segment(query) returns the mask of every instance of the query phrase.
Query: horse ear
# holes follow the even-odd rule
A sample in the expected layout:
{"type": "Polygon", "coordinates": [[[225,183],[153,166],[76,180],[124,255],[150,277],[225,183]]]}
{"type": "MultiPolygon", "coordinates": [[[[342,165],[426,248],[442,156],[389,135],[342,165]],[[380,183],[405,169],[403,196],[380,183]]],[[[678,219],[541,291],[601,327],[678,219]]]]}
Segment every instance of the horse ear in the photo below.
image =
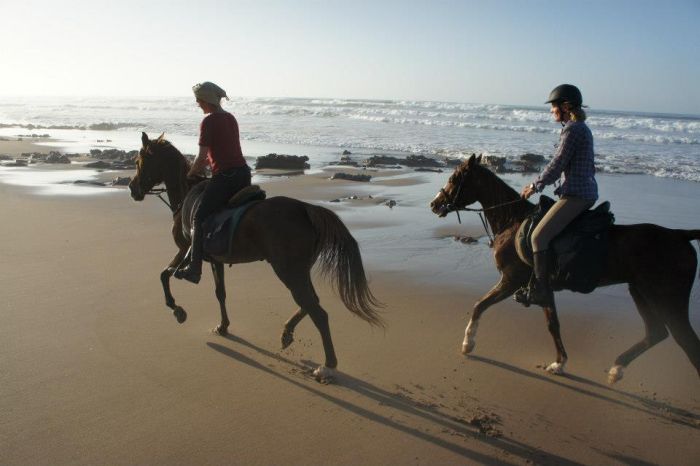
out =
{"type": "Polygon", "coordinates": [[[470,168],[476,164],[474,163],[477,163],[475,154],[472,154],[470,158],[468,159],[467,166],[470,168]]]}
{"type": "Polygon", "coordinates": [[[141,137],[143,147],[145,147],[148,145],[149,141],[149,139],[146,133],[144,132],[142,132],[142,139],[141,137]]]}
{"type": "Polygon", "coordinates": [[[482,159],[482,155],[484,154],[480,154],[476,159],[477,164],[481,164],[482,159]]]}
{"type": "Polygon", "coordinates": [[[156,142],[159,143],[163,142],[164,140],[164,131],[158,138],[156,142]]]}

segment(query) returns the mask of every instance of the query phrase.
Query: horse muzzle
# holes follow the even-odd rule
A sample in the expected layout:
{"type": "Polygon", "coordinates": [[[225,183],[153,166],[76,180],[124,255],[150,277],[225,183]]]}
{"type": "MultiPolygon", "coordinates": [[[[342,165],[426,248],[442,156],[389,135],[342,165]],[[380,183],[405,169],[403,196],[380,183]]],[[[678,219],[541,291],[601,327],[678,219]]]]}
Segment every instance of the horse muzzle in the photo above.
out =
{"type": "Polygon", "coordinates": [[[141,188],[139,184],[140,183],[134,182],[137,180],[132,180],[128,185],[132,199],[136,201],[142,201],[145,197],[145,193],[141,188]]]}

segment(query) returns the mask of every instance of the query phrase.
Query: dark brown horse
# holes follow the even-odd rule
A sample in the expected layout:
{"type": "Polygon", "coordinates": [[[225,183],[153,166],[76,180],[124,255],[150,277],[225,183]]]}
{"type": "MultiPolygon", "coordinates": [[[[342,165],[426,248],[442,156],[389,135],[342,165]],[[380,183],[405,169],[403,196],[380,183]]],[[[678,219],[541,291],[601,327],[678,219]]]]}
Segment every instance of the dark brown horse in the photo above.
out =
{"type": "MultiPolygon", "coordinates": [[[[357,316],[373,325],[384,325],[375,308],[380,305],[369,289],[357,243],[339,217],[328,209],[285,197],[272,197],[249,208],[239,225],[234,236],[235,252],[230,256],[219,256],[210,258],[215,284],[215,293],[220,305],[221,322],[214,330],[223,336],[228,333],[229,322],[225,304],[224,264],[244,263],[263,260],[269,262],[277,275],[290,291],[293,298],[300,308],[285,324],[281,339],[283,349],[292,344],[295,326],[308,314],[321,334],[325,355],[325,365],[318,368],[314,373],[319,379],[331,376],[337,364],[326,311],[321,307],[311,279],[311,270],[318,259],[321,273],[330,277],[346,307],[357,316]]],[[[172,233],[179,252],[160,275],[167,305],[180,323],[185,321],[186,313],[175,301],[170,289],[170,278],[185,257],[190,244],[189,228],[183,228],[192,216],[193,197],[201,194],[204,181],[194,184],[186,178],[191,163],[172,145],[162,137],[152,141],[143,132],[141,149],[137,159],[137,172],[129,186],[132,198],[140,202],[160,182],[165,185],[174,220],[172,233]]]]}
{"type": "MultiPolygon", "coordinates": [[[[609,252],[604,273],[598,287],[628,282],[630,293],[646,326],[646,334],[643,339],[618,356],[608,374],[610,384],[622,378],[624,368],[639,355],[667,337],[669,331],[700,374],[700,340],[689,322],[689,298],[695,277],[697,262],[695,251],[689,241],[700,238],[700,230],[674,230],[651,224],[613,225],[609,232],[609,252]]],[[[499,282],[474,305],[472,316],[466,328],[462,351],[466,355],[473,351],[479,319],[488,307],[509,297],[529,280],[531,269],[517,254],[514,240],[519,226],[534,207],[532,203],[520,199],[519,194],[491,171],[480,165],[480,159],[473,156],[456,168],[446,184],[430,204],[432,211],[440,217],[476,202],[480,203],[495,237],[493,246],[496,265],[501,275],[499,282]]],[[[557,360],[546,368],[550,373],[562,373],[568,358],[561,339],[556,307],[544,307],[549,330],[554,340],[557,353],[557,360]]]]}

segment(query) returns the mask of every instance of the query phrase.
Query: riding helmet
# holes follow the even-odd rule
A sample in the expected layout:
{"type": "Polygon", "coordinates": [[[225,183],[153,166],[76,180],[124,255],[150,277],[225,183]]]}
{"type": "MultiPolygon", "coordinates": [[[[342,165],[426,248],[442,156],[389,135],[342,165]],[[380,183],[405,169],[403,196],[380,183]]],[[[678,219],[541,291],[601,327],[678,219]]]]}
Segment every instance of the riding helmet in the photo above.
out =
{"type": "Polygon", "coordinates": [[[549,99],[544,103],[559,103],[566,102],[576,107],[582,106],[582,95],[580,91],[576,86],[569,84],[561,84],[553,89],[549,95],[549,99]]]}

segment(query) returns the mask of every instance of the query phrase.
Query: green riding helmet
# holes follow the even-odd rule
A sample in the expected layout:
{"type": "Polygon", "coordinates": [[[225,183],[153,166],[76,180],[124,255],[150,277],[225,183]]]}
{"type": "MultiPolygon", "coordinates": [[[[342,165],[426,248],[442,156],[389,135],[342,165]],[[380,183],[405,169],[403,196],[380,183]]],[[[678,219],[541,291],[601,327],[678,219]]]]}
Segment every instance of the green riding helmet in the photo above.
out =
{"type": "Polygon", "coordinates": [[[582,107],[582,95],[580,91],[576,86],[569,84],[561,84],[553,89],[550,93],[548,99],[545,103],[547,104],[552,103],[560,103],[567,102],[576,107],[582,107]]]}

